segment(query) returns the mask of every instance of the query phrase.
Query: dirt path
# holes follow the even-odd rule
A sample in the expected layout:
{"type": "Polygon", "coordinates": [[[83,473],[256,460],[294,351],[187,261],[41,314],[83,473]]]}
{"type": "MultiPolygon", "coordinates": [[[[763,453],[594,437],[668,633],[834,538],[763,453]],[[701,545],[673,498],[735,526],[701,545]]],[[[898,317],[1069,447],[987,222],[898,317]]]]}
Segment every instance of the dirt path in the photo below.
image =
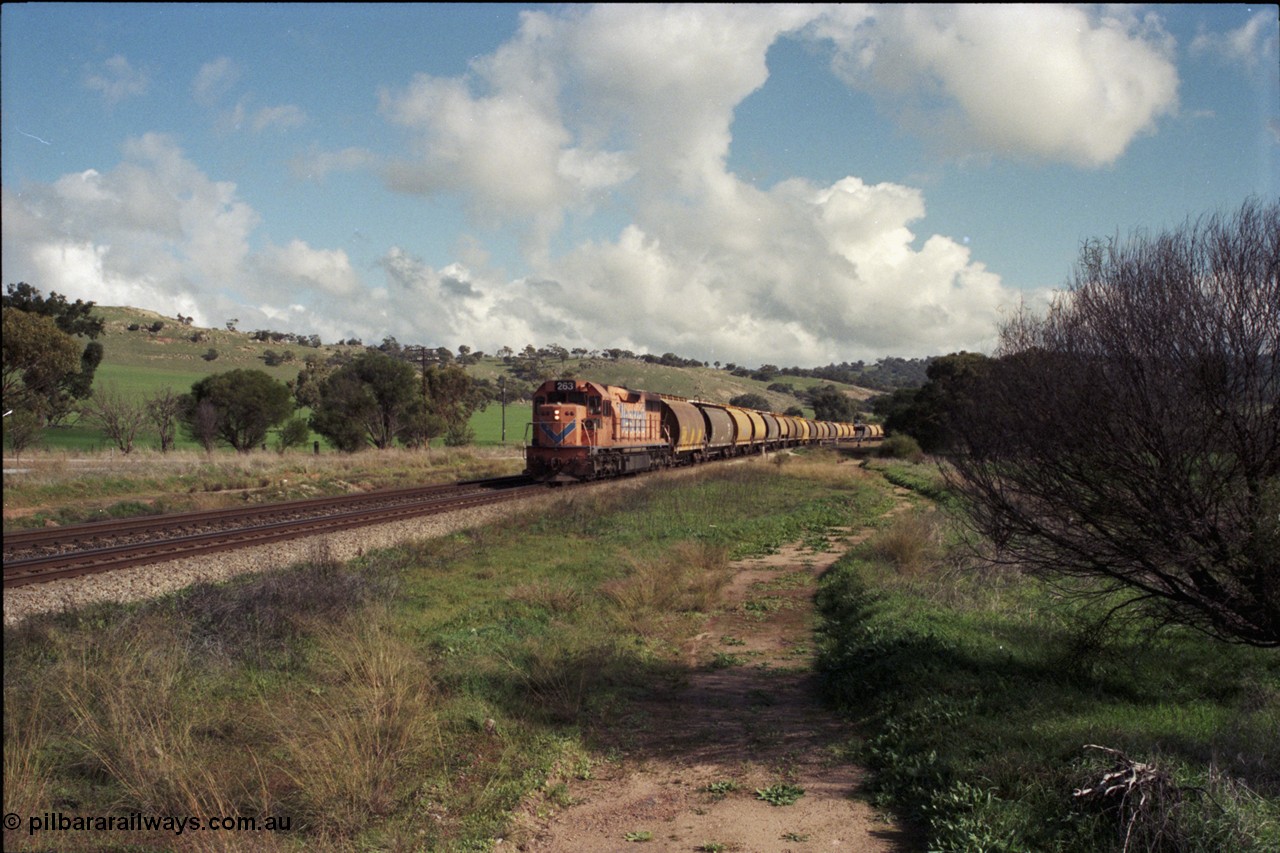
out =
{"type": "Polygon", "coordinates": [[[839,754],[854,732],[819,701],[813,671],[813,594],[817,578],[852,540],[846,532],[844,541],[826,553],[789,549],[780,554],[740,563],[722,609],[685,650],[691,674],[687,684],[634,706],[634,727],[612,734],[620,760],[593,767],[593,777],[570,785],[571,804],[537,827],[537,837],[522,849],[543,853],[674,851],[747,851],[754,853],[821,851],[903,851],[911,849],[907,835],[857,798],[862,772],[839,754]],[[804,795],[790,805],[773,805],[756,797],[756,791],[783,783],[803,789],[804,795]]]}

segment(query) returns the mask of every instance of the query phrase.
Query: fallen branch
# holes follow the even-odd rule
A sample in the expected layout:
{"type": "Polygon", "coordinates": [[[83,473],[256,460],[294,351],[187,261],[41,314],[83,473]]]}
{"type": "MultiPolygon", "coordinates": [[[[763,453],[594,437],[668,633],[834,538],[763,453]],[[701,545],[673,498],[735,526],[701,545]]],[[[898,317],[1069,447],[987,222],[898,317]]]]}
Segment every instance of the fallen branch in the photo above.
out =
{"type": "Polygon", "coordinates": [[[1094,784],[1074,790],[1073,798],[1078,802],[1100,806],[1104,810],[1115,810],[1121,819],[1126,853],[1134,842],[1142,844],[1146,850],[1178,849],[1177,829],[1172,818],[1182,801],[1182,791],[1168,774],[1154,765],[1135,761],[1119,750],[1087,743],[1083,748],[1102,751],[1116,759],[1116,763],[1094,784]]]}

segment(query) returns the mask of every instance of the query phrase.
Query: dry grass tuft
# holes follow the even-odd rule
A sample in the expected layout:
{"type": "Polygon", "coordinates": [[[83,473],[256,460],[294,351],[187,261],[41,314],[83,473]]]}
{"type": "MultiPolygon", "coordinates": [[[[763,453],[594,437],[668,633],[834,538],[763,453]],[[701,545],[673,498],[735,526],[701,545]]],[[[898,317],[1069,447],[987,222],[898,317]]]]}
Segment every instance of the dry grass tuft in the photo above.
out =
{"type": "Polygon", "coordinates": [[[430,672],[414,650],[394,637],[383,618],[376,614],[338,625],[316,625],[314,658],[321,686],[279,710],[265,707],[282,759],[278,769],[290,780],[289,811],[323,834],[347,836],[364,828],[371,820],[391,814],[403,798],[410,795],[416,777],[413,767],[425,767],[440,741],[437,694],[430,672]]]}
{"type": "Polygon", "coordinates": [[[131,807],[156,814],[227,815],[261,810],[261,782],[241,770],[216,759],[217,741],[209,736],[219,725],[210,708],[193,699],[199,668],[191,664],[184,640],[157,617],[120,622],[117,635],[100,644],[80,643],[64,650],[57,679],[63,704],[72,721],[71,741],[78,747],[90,772],[102,774],[119,786],[131,807]]]}
{"type": "Polygon", "coordinates": [[[778,458],[787,460],[779,464],[779,471],[787,476],[799,478],[823,486],[831,485],[844,486],[854,479],[868,476],[866,472],[855,463],[846,460],[838,451],[818,448],[808,450],[803,454],[777,454],[778,458]]]}
{"type": "Polygon", "coordinates": [[[900,574],[916,575],[936,565],[943,555],[943,527],[936,512],[917,510],[897,515],[890,527],[871,539],[868,546],[874,555],[896,567],[900,574]]]}
{"type": "Polygon", "coordinates": [[[20,815],[38,815],[48,808],[50,801],[49,793],[52,782],[52,769],[41,752],[51,729],[51,718],[45,713],[42,684],[11,684],[6,680],[4,691],[4,739],[3,762],[4,768],[3,787],[6,809],[20,815]],[[17,694],[21,691],[30,694],[19,701],[17,694]]]}
{"type": "Polygon", "coordinates": [[[561,581],[543,581],[517,586],[508,593],[510,599],[544,609],[550,613],[563,615],[576,611],[583,601],[583,594],[579,589],[561,581]]]}
{"type": "Polygon", "coordinates": [[[579,718],[591,696],[602,686],[625,678],[628,667],[626,660],[614,648],[604,645],[589,645],[585,641],[569,639],[565,633],[557,631],[531,645],[518,663],[508,659],[507,664],[517,675],[534,706],[551,720],[568,723],[579,718]]]}
{"type": "Polygon", "coordinates": [[[624,614],[635,616],[655,611],[668,612],[704,612],[714,607],[721,592],[732,577],[727,548],[695,541],[680,542],[657,558],[635,559],[626,577],[602,585],[602,593],[624,614]]]}

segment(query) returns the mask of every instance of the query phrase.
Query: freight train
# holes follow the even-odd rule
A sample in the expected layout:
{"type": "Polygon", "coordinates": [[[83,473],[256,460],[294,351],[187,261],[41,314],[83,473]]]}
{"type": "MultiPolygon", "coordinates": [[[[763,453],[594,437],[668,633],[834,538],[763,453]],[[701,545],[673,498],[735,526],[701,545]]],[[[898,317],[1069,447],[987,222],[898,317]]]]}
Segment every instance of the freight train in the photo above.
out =
{"type": "Polygon", "coordinates": [[[881,439],[884,433],[879,425],[820,421],[574,379],[548,380],[534,392],[532,436],[526,448],[526,475],[546,482],[572,482],[610,477],[803,445],[881,439]]]}

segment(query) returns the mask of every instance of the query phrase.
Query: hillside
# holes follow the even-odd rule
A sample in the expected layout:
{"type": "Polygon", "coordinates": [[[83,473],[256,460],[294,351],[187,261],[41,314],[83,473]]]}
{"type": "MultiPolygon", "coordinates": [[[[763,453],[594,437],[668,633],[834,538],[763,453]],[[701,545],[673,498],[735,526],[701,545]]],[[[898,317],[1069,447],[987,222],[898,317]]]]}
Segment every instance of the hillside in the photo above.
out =
{"type": "MultiPolygon", "coordinates": [[[[318,348],[290,343],[253,340],[249,332],[184,325],[177,320],[142,308],[97,306],[96,311],[106,322],[103,339],[106,354],[98,374],[99,382],[117,382],[122,389],[144,393],[168,385],[183,390],[204,376],[239,368],[258,368],[282,381],[294,378],[308,355],[322,354],[325,358],[336,353],[359,351],[359,346],[325,344],[318,348]],[[268,366],[263,359],[268,351],[293,354],[292,360],[276,366],[268,366]],[[217,350],[218,358],[208,362],[203,357],[211,349],[217,350]],[[148,330],[156,321],[165,324],[157,333],[148,330]],[[140,328],[130,332],[130,324],[140,328]]],[[[732,375],[720,369],[675,367],[649,363],[640,359],[570,358],[551,366],[561,375],[586,377],[602,382],[721,402],[743,393],[759,393],[780,409],[796,404],[793,396],[767,390],[769,383],[732,375]]],[[[806,377],[778,376],[775,381],[800,391],[826,384],[834,384],[854,399],[864,401],[876,395],[878,391],[806,377]]],[[[506,364],[497,357],[487,356],[465,369],[476,378],[494,381],[509,373],[506,364]]]]}
{"type": "MultiPolygon", "coordinates": [[[[95,387],[113,386],[129,396],[144,397],[168,387],[182,393],[203,377],[235,369],[260,369],[282,382],[295,378],[308,355],[326,358],[338,353],[360,351],[359,345],[329,344],[317,347],[293,342],[255,340],[251,331],[198,327],[147,309],[95,305],[95,313],[106,321],[101,339],[106,353],[95,378],[95,387]],[[264,359],[270,351],[290,359],[270,367],[264,359]],[[218,357],[208,361],[204,356],[215,349],[218,357]]],[[[833,384],[851,397],[862,402],[880,393],[869,389],[806,377],[779,376],[769,383],[708,367],[675,367],[647,362],[638,358],[570,358],[546,362],[552,375],[582,377],[609,384],[719,402],[747,393],[761,394],[778,411],[803,403],[793,394],[767,390],[771,384],[788,385],[800,394],[815,386],[833,384]]],[[[497,384],[500,378],[506,376],[512,389],[529,386],[513,379],[509,363],[490,355],[464,367],[471,376],[497,384]]],[[[49,433],[47,443],[54,447],[81,447],[98,445],[94,431],[72,425],[49,433]]],[[[497,404],[475,415],[472,425],[480,444],[498,443],[502,434],[497,404]]],[[[508,440],[519,442],[525,404],[513,396],[507,400],[508,440]]]]}

